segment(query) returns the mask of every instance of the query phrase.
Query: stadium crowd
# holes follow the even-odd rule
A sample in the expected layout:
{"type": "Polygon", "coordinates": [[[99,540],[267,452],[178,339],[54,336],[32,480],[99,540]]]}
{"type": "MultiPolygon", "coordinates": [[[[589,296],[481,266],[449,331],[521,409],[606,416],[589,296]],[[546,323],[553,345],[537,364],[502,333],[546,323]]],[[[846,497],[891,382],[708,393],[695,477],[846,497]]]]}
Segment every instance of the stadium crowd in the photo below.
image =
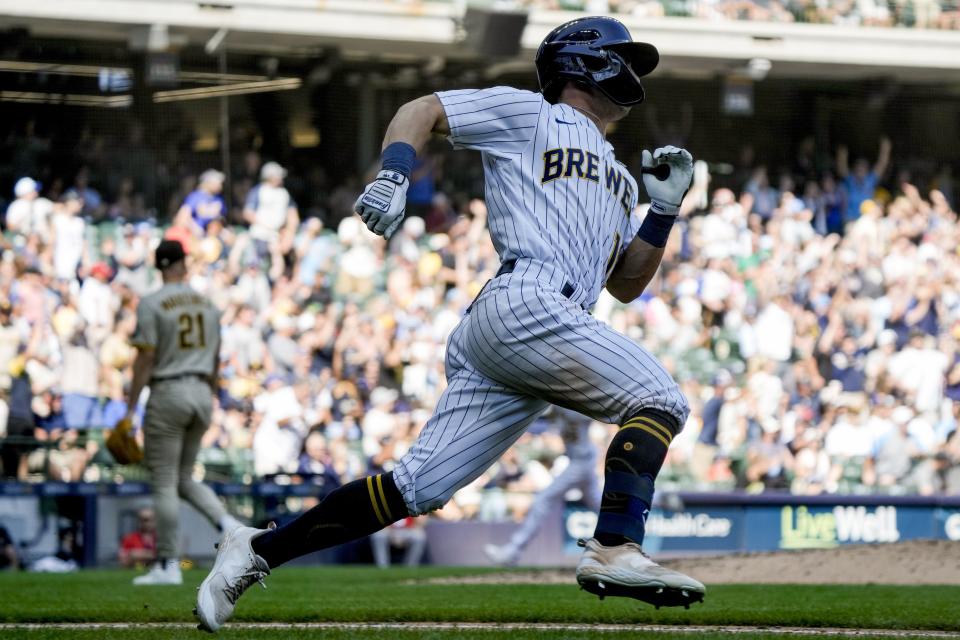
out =
{"type": "MultiPolygon", "coordinates": [[[[284,184],[291,178],[282,166],[247,155],[256,170],[246,192],[223,194],[225,174],[211,168],[185,184],[170,209],[171,225],[127,221],[122,203],[140,199],[124,181],[111,191],[96,175],[81,175],[58,194],[26,176],[17,180],[5,215],[0,277],[0,431],[3,473],[9,478],[105,481],[137,472],[113,466],[101,445],[103,432],[125,413],[124,388],[129,382],[136,300],[158,284],[151,249],[162,236],[183,241],[191,256],[191,284],[223,309],[221,375],[218,407],[196,472],[209,478],[246,481],[261,477],[335,485],[385,468],[410,445],[444,388],[444,340],[485,281],[495,273],[499,261],[486,232],[486,207],[478,198],[456,205],[436,191],[429,159],[410,190],[426,189],[427,196],[388,243],[370,234],[350,211],[359,180],[326,191],[322,209],[301,211],[284,184]]],[[[676,375],[694,406],[690,421],[671,449],[661,487],[835,492],[960,493],[960,231],[948,172],[922,191],[902,173],[890,178],[890,143],[884,139],[875,162],[850,161],[842,147],[827,170],[816,170],[800,157],[796,167],[773,177],[763,166],[743,166],[743,189],[712,188],[705,163],[700,164],[659,275],[644,296],[628,306],[603,296],[594,313],[659,355],[676,375]]],[[[456,496],[445,517],[500,517],[519,514],[564,465],[563,441],[544,419],[491,470],[456,496]]],[[[615,426],[594,424],[591,437],[603,449],[615,426]]]]}
{"type": "Polygon", "coordinates": [[[954,0],[834,0],[830,1],[798,0],[517,0],[497,4],[506,7],[578,11],[596,14],[611,13],[632,15],[640,17],[691,17],[714,22],[723,21],[744,21],[787,22],[860,26],[901,27],[933,29],[960,29],[960,5],[954,0]]]}

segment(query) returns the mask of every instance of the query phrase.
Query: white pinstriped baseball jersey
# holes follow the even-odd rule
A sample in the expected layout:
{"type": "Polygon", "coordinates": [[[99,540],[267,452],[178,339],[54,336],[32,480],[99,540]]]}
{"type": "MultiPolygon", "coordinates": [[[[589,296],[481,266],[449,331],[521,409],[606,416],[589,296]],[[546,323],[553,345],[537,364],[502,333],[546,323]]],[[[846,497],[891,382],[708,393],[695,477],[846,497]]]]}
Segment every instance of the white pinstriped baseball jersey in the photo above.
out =
{"type": "Polygon", "coordinates": [[[577,289],[574,300],[586,307],[593,307],[616,260],[639,229],[639,220],[632,214],[637,202],[637,182],[615,158],[613,147],[588,117],[566,104],[550,105],[541,94],[505,87],[487,89],[439,92],[438,96],[445,110],[451,132],[449,137],[455,148],[479,150],[483,155],[490,234],[502,261],[520,258],[531,258],[557,265],[577,289]]]}
{"type": "Polygon", "coordinates": [[[502,261],[511,267],[488,283],[448,340],[446,366],[448,385],[420,436],[394,468],[394,479],[413,515],[440,507],[459,489],[480,476],[551,403],[605,422],[621,424],[646,407],[666,411],[683,424],[690,410],[674,379],[648,351],[589,314],[617,259],[640,227],[632,213],[637,201],[637,182],[614,157],[612,148],[591,120],[568,105],[547,103],[541,95],[504,87],[481,90],[437,93],[445,111],[454,147],[480,150],[484,162],[489,230],[502,261]]]}

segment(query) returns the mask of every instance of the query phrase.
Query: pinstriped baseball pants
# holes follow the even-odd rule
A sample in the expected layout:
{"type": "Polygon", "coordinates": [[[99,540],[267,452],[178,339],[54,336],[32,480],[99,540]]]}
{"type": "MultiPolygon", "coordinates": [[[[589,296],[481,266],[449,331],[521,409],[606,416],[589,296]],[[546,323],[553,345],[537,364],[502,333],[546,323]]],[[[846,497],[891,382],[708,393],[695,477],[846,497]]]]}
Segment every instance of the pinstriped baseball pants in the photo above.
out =
{"type": "Polygon", "coordinates": [[[690,410],[678,386],[661,364],[641,346],[591,316],[576,301],[581,292],[575,292],[569,299],[560,294],[562,278],[541,263],[523,259],[513,273],[498,277],[489,283],[448,339],[446,366],[448,386],[418,438],[394,469],[394,478],[413,516],[439,508],[460,488],[475,480],[520,437],[528,425],[551,404],[571,409],[601,421],[620,425],[643,409],[657,409],[675,416],[682,426],[690,410]]]}

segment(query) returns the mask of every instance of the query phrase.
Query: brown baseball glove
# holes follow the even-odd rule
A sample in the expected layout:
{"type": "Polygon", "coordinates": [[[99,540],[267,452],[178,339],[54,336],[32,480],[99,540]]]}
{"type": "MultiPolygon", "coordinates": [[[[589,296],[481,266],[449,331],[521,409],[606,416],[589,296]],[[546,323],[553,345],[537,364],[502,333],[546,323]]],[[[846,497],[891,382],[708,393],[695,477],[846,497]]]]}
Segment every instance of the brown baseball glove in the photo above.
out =
{"type": "Polygon", "coordinates": [[[116,461],[122,465],[139,464],[143,459],[143,452],[134,436],[132,421],[128,418],[122,418],[115,426],[112,432],[106,441],[106,446],[116,461]]]}

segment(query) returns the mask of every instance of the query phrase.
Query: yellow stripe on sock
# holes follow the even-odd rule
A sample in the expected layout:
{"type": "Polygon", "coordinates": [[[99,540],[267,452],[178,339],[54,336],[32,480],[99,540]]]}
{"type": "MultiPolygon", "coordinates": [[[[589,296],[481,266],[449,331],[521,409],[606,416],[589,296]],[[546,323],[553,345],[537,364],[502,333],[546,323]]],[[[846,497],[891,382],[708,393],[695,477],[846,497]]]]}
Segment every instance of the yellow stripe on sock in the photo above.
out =
{"type": "Polygon", "coordinates": [[[669,447],[670,443],[659,431],[641,422],[638,421],[634,422],[629,422],[623,425],[621,428],[637,428],[643,430],[658,439],[667,447],[669,447]]]}
{"type": "Polygon", "coordinates": [[[384,512],[386,515],[388,520],[393,520],[393,518],[386,501],[385,494],[382,483],[382,474],[378,474],[376,477],[377,488],[382,504],[384,512]]]}
{"type": "Polygon", "coordinates": [[[674,434],[666,427],[660,423],[648,417],[644,416],[638,416],[638,418],[642,420],[648,424],[655,427],[659,429],[668,440],[672,441],[674,434]]]}
{"type": "Polygon", "coordinates": [[[385,526],[386,522],[382,516],[380,510],[378,506],[373,487],[373,480],[372,476],[367,476],[367,482],[368,490],[371,502],[373,506],[374,512],[380,524],[385,526]]]}

